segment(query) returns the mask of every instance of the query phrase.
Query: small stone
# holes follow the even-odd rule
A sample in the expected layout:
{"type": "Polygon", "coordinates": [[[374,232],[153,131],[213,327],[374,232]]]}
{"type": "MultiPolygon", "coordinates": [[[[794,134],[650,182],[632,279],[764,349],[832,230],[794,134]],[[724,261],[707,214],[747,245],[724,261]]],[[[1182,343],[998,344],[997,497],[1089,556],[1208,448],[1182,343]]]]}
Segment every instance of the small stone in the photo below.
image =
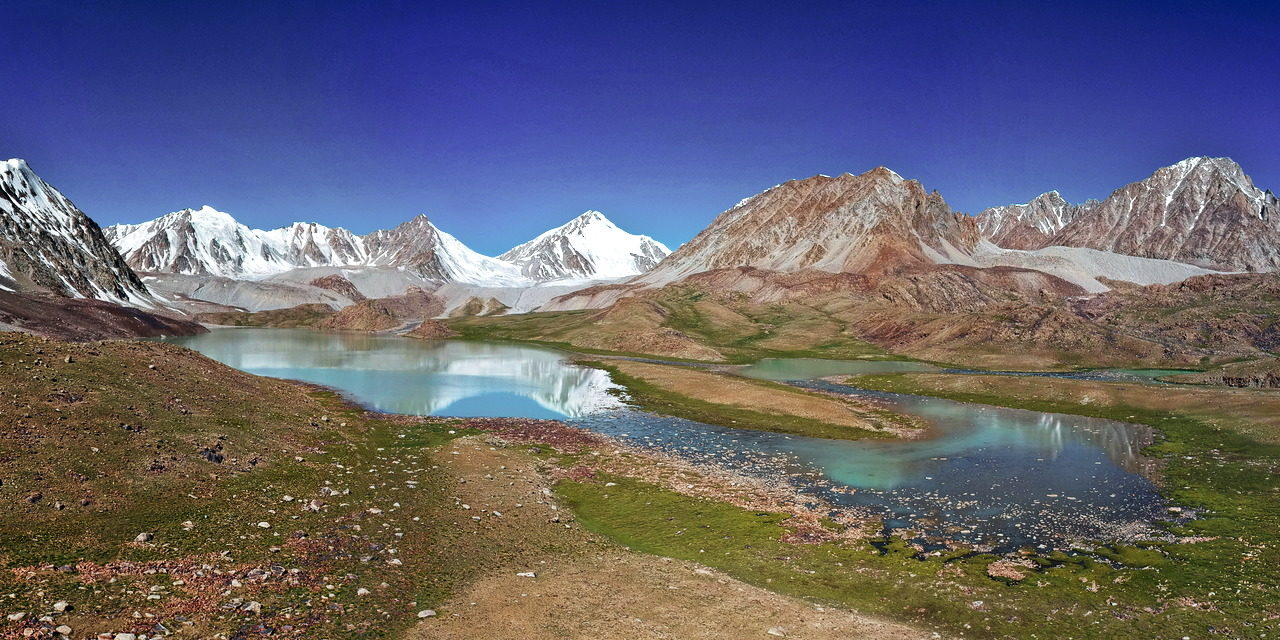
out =
{"type": "Polygon", "coordinates": [[[139,534],[135,537],[134,541],[140,543],[146,543],[151,541],[154,539],[154,535],[148,532],[144,532],[139,534]]]}
{"type": "Polygon", "coordinates": [[[290,495],[286,495],[282,496],[282,501],[285,502],[292,502],[294,501],[294,497],[290,495]]]}
{"type": "Polygon", "coordinates": [[[61,625],[57,627],[56,626],[55,631],[61,635],[68,636],[73,633],[73,629],[67,625],[61,625]]]}
{"type": "Polygon", "coordinates": [[[366,596],[370,594],[371,593],[368,589],[364,588],[359,588],[357,591],[357,595],[360,596],[366,596]]]}
{"type": "Polygon", "coordinates": [[[767,630],[767,634],[771,636],[781,637],[785,637],[785,632],[783,628],[779,627],[773,627],[767,630]]]}
{"type": "Polygon", "coordinates": [[[64,358],[64,362],[68,364],[69,364],[75,361],[74,360],[72,356],[68,355],[64,358]]]}
{"type": "Polygon", "coordinates": [[[73,607],[69,602],[65,601],[57,601],[53,606],[54,611],[59,612],[65,612],[71,610],[73,607]]]}
{"type": "Polygon", "coordinates": [[[137,640],[137,635],[130,633],[116,633],[113,638],[113,640],[137,640]]]}
{"type": "Polygon", "coordinates": [[[434,617],[438,614],[434,610],[426,609],[418,612],[418,618],[427,618],[434,617]]]}
{"type": "Polygon", "coordinates": [[[252,613],[256,614],[260,614],[262,610],[262,606],[259,602],[255,601],[250,601],[243,606],[242,610],[252,613]]]}
{"type": "Polygon", "coordinates": [[[17,613],[9,614],[6,619],[11,622],[16,622],[22,620],[26,616],[26,612],[19,612],[17,613]]]}
{"type": "Polygon", "coordinates": [[[271,527],[270,523],[265,521],[262,521],[257,523],[258,527],[266,529],[271,527]]]}
{"type": "Polygon", "coordinates": [[[520,572],[516,574],[519,577],[535,578],[537,575],[533,572],[520,572]]]}

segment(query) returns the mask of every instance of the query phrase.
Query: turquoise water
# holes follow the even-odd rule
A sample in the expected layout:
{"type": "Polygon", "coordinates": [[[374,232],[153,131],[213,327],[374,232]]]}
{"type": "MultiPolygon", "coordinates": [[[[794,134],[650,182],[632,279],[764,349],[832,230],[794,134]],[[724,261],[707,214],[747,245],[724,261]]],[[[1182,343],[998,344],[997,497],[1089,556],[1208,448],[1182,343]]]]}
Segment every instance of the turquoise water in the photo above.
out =
{"type": "Polygon", "coordinates": [[[301,380],[335,388],[363,406],[383,412],[415,415],[517,417],[552,419],[572,418],[620,406],[608,390],[614,386],[603,371],[567,364],[565,354],[554,350],[490,343],[415,340],[403,337],[346,332],[322,332],[300,329],[267,329],[239,328],[214,330],[202,335],[168,339],[230,366],[259,375],[301,380]]]}
{"type": "Polygon", "coordinates": [[[887,529],[910,529],[922,544],[939,544],[943,537],[1005,550],[1027,545],[1069,547],[1073,541],[1126,539],[1141,533],[1155,533],[1148,523],[1163,515],[1164,502],[1144,472],[1147,462],[1138,453],[1151,436],[1145,428],[1107,420],[994,407],[916,396],[871,392],[806,378],[848,374],[937,370],[922,363],[878,361],[771,360],[746,368],[745,374],[853,396],[926,421],[931,437],[919,440],[834,441],[720,427],[645,413],[625,407],[608,391],[614,387],[604,372],[569,364],[562,352],[526,346],[458,341],[420,341],[401,337],[275,329],[223,329],[199,336],[171,339],[233,367],[263,375],[297,379],[334,387],[361,404],[380,411],[421,415],[555,418],[636,444],[788,485],[858,515],[883,518],[887,529]]]}

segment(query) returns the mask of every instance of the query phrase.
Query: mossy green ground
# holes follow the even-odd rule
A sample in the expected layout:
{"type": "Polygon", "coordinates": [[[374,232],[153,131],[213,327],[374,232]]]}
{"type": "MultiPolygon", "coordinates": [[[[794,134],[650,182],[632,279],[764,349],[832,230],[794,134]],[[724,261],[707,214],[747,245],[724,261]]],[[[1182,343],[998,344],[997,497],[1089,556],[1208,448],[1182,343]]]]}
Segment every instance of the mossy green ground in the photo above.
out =
{"type": "Polygon", "coordinates": [[[565,482],[557,487],[585,525],[637,550],[698,561],[750,582],[785,593],[844,606],[967,637],[1078,638],[1274,637],[1280,627],[1280,468],[1280,445],[1264,444],[1183,414],[1131,406],[1105,406],[988,394],[942,393],[913,374],[857,377],[858,386],[1044,411],[1094,416],[1153,425],[1163,436],[1147,453],[1163,460],[1161,471],[1165,492],[1175,503],[1203,511],[1199,518],[1171,530],[1196,541],[1103,547],[1074,554],[1024,555],[1041,567],[1019,581],[990,577],[985,570],[996,556],[955,554],[922,557],[900,540],[876,540],[885,552],[868,543],[795,545],[779,542],[786,526],[779,514],[749,512],[722,503],[683,496],[651,485],[623,479],[607,489],[599,482],[565,482]]]}
{"type": "Polygon", "coordinates": [[[391,637],[416,623],[419,610],[436,607],[484,571],[519,554],[546,551],[503,549],[467,534],[449,495],[457,480],[432,463],[441,445],[471,431],[458,421],[391,419],[364,413],[330,393],[234,371],[187,350],[161,343],[64,344],[13,334],[0,334],[0,416],[8,426],[0,435],[0,605],[0,637],[18,637],[28,627],[42,636],[57,623],[71,626],[77,638],[104,632],[164,633],[159,626],[191,638],[272,632],[273,636],[317,638],[391,637]],[[52,605],[63,599],[74,609],[58,615],[52,605]],[[133,542],[140,532],[155,536],[146,543],[133,542]],[[208,461],[205,449],[224,457],[208,461]]]}

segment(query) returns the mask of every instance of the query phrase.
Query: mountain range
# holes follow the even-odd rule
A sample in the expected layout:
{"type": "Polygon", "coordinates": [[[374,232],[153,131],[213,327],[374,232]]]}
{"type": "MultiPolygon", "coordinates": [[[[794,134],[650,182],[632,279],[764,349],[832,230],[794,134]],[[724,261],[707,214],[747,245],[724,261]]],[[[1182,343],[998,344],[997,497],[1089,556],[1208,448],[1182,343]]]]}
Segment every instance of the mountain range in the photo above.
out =
{"type": "Polygon", "coordinates": [[[1154,286],[1224,272],[1265,272],[1280,269],[1280,204],[1273,193],[1259,189],[1231,159],[1194,157],[1164,168],[1099,200],[1072,205],[1053,190],[1024,204],[993,207],[973,216],[954,211],[939,194],[882,166],[860,174],[822,175],[785,182],[737,203],[674,253],[650,237],[624,232],[597,211],[589,211],[493,258],[477,253],[421,215],[392,228],[362,235],[306,221],[271,230],[252,229],[210,206],[177,211],[140,224],[115,225],[103,230],[20,160],[7,160],[0,175],[0,285],[11,291],[38,291],[182,313],[276,309],[316,303],[336,308],[407,294],[432,296],[441,315],[519,313],[534,310],[607,308],[625,298],[690,280],[760,300],[783,300],[824,290],[854,287],[918,309],[957,310],[1039,290],[1061,296],[1096,295],[1123,283],[1154,286]]]}
{"type": "Polygon", "coordinates": [[[227,214],[206,205],[199,209],[183,209],[140,224],[116,225],[106,228],[106,236],[136,271],[259,280],[297,269],[321,267],[367,268],[384,267],[409,271],[427,281],[439,283],[453,282],[484,286],[528,286],[555,281],[614,279],[638,275],[670,253],[666,247],[649,237],[625,233],[598,211],[589,211],[495,258],[479,254],[420,215],[390,230],[380,230],[361,236],[341,228],[301,222],[268,231],[248,228],[227,214]]]}
{"type": "Polygon", "coordinates": [[[1082,247],[1127,255],[1173,260],[1222,271],[1272,271],[1280,269],[1280,200],[1270,191],[1257,188],[1239,165],[1228,158],[1193,157],[1156,171],[1149,178],[1119,188],[1104,200],[1071,205],[1055,191],[1045,193],[1024,204],[996,207],[982,211],[976,219],[983,234],[1002,247],[1032,250],[1052,246],[1082,247]]]}

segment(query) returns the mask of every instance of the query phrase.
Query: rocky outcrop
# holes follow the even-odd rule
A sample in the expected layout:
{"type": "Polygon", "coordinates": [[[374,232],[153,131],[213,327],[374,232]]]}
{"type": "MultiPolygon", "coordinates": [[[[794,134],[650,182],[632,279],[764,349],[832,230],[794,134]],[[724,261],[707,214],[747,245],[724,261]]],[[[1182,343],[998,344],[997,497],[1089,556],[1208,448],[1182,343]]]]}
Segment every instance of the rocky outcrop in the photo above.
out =
{"type": "Polygon", "coordinates": [[[355,302],[366,299],[366,296],[359,291],[355,284],[345,277],[337,274],[332,274],[311,280],[309,284],[314,287],[330,290],[340,294],[355,302]]]}
{"type": "Polygon", "coordinates": [[[444,310],[444,302],[437,297],[420,289],[412,289],[401,296],[365,300],[344,308],[336,314],[317,323],[317,328],[341,330],[366,331],[384,331],[394,329],[413,321],[423,321],[441,315],[444,310]]]}
{"type": "Polygon", "coordinates": [[[152,308],[159,306],[148,289],[107,240],[99,226],[56,189],[37,176],[22,159],[0,162],[0,290],[47,292],[62,296],[92,298],[152,308]]]}
{"type": "Polygon", "coordinates": [[[1272,271],[1280,269],[1280,202],[1274,194],[1257,188],[1237,163],[1228,158],[1194,157],[1156,171],[1147,179],[1124,186],[1103,200],[1074,205],[1066,203],[1056,192],[1047,193],[1026,204],[987,209],[978,215],[978,223],[984,235],[1003,248],[1036,249],[1051,246],[1083,247],[1127,255],[1175,261],[1221,271],[1272,271]]]}
{"type": "Polygon", "coordinates": [[[406,337],[429,340],[446,339],[458,335],[456,332],[449,328],[441,322],[436,320],[425,320],[416,327],[403,334],[406,337]]]}
{"type": "Polygon", "coordinates": [[[509,308],[505,304],[493,297],[483,298],[472,296],[464,302],[451,310],[448,315],[452,317],[482,316],[495,315],[505,313],[509,308]]]}

